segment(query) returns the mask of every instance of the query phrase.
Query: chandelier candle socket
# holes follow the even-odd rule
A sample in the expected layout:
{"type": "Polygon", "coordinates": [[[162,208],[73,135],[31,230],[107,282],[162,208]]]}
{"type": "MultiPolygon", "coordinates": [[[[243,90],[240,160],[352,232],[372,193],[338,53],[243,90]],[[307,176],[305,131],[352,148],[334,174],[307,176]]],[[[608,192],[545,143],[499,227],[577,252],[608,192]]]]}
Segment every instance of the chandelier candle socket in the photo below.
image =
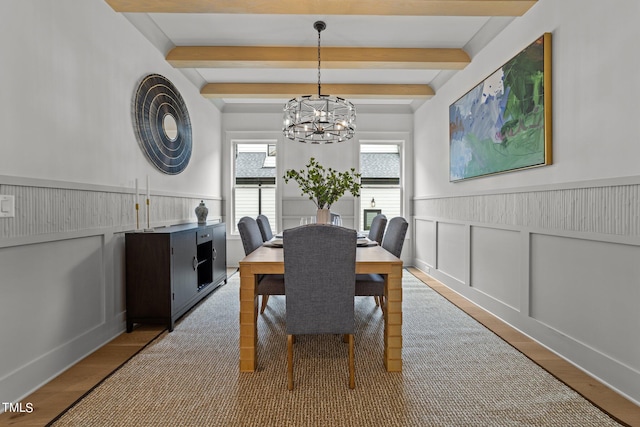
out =
{"type": "Polygon", "coordinates": [[[322,144],[340,142],[351,139],[355,133],[356,126],[355,122],[356,116],[355,106],[349,101],[342,98],[321,94],[320,66],[321,62],[320,49],[320,33],[327,27],[323,21],[315,21],[314,26],[318,33],[318,94],[301,96],[290,100],[284,105],[283,133],[286,137],[294,141],[316,144],[322,144]]]}

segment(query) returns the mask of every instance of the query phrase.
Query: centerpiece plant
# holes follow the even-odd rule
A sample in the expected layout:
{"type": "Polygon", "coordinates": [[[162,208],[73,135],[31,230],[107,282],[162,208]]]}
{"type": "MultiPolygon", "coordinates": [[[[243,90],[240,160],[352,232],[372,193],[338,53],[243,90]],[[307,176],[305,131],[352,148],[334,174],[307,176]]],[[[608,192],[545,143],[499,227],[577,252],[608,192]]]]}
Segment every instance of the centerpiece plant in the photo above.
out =
{"type": "Polygon", "coordinates": [[[318,222],[328,222],[328,212],[332,205],[348,191],[355,197],[359,197],[360,193],[360,174],[355,172],[355,168],[345,171],[339,172],[330,167],[326,168],[317,162],[315,158],[311,157],[305,169],[298,170],[292,169],[286,170],[285,174],[283,178],[286,184],[293,179],[299,186],[301,191],[301,195],[306,196],[315,204],[318,210],[318,222]],[[323,209],[327,212],[323,214],[323,221],[320,220],[320,213],[323,209]],[[326,214],[327,221],[324,220],[326,214]]]}

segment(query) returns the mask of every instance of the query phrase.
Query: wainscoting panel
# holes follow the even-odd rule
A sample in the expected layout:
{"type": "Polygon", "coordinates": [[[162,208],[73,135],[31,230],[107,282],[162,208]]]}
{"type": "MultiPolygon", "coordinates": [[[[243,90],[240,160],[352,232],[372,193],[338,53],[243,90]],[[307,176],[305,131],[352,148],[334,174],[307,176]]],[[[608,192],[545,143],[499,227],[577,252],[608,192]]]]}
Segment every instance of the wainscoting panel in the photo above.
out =
{"type": "Polygon", "coordinates": [[[461,283],[468,284],[467,276],[469,255],[467,232],[468,228],[464,225],[452,223],[440,222],[437,225],[437,269],[442,272],[461,283]]]}
{"type": "Polygon", "coordinates": [[[516,310],[520,310],[520,280],[522,267],[520,262],[521,256],[521,241],[519,232],[510,230],[473,226],[471,230],[471,258],[470,262],[471,274],[471,286],[476,289],[516,310]]]}
{"type": "Polygon", "coordinates": [[[589,182],[570,183],[473,195],[416,197],[413,202],[415,239],[414,246],[414,265],[460,294],[479,305],[636,402],[640,404],[640,342],[637,338],[640,327],[640,186],[640,176],[589,182]],[[437,234],[435,238],[429,233],[430,224],[436,224],[437,234]]]}
{"type": "Polygon", "coordinates": [[[546,190],[537,190],[505,193],[451,197],[417,198],[414,202],[414,215],[427,215],[432,217],[488,224],[557,230],[607,234],[625,236],[640,236],[640,185],[615,185],[616,180],[595,186],[584,184],[576,188],[550,188],[546,190]]]}
{"type": "Polygon", "coordinates": [[[15,397],[16,391],[22,389],[16,382],[17,373],[25,374],[20,380],[53,366],[60,370],[70,364],[59,353],[69,354],[79,347],[72,342],[90,334],[105,323],[105,290],[102,241],[101,235],[82,238],[4,248],[0,248],[0,270],[2,274],[2,297],[0,301],[0,323],[6,327],[0,328],[0,342],[5,343],[2,347],[2,362],[0,366],[0,396],[15,397]]]}
{"type": "Polygon", "coordinates": [[[532,317],[550,327],[611,357],[640,372],[640,340],[636,338],[640,329],[640,311],[638,307],[640,300],[640,247],[622,244],[565,237],[534,234],[531,239],[531,287],[530,312],[532,317]]]}
{"type": "MultiPolygon", "coordinates": [[[[16,217],[9,220],[2,232],[2,237],[10,238],[55,233],[71,232],[81,230],[109,227],[118,224],[128,224],[135,228],[135,218],[134,199],[133,195],[112,192],[77,189],[3,185],[2,190],[5,194],[15,194],[16,208],[16,217]]],[[[144,211],[139,211],[142,219],[144,211]]]]}
{"type": "Polygon", "coordinates": [[[437,250],[436,252],[437,224],[435,221],[427,220],[417,218],[414,222],[415,236],[415,258],[427,264],[428,268],[437,268],[436,260],[437,250]]]}
{"type": "MultiPolygon", "coordinates": [[[[93,189],[77,188],[52,188],[44,186],[30,186],[1,184],[0,194],[10,194],[15,196],[15,218],[3,219],[0,229],[0,238],[7,239],[56,233],[66,233],[89,230],[117,228],[123,230],[135,229],[136,223],[135,198],[133,194],[119,189],[106,189],[97,186],[93,189]]],[[[197,222],[194,210],[201,200],[195,197],[181,197],[151,194],[149,218],[151,226],[170,225],[180,222],[197,222]]],[[[217,219],[216,213],[222,212],[222,199],[204,199],[209,209],[209,219],[217,219]]],[[[140,197],[139,224],[140,228],[147,228],[146,206],[142,196],[140,197]]]]}
{"type": "Polygon", "coordinates": [[[105,241],[105,252],[111,253],[111,259],[106,262],[107,269],[105,273],[107,283],[114,283],[111,305],[107,304],[107,309],[111,310],[106,314],[118,319],[124,319],[126,316],[126,274],[125,233],[112,234],[112,238],[105,241]]]}
{"type": "MultiPolygon", "coordinates": [[[[0,355],[0,395],[6,401],[15,402],[124,331],[125,327],[125,268],[124,233],[136,229],[135,198],[132,189],[15,177],[1,177],[0,194],[15,195],[15,218],[0,218],[0,270],[2,274],[0,301],[0,341],[2,348],[0,355]]],[[[221,197],[200,197],[196,195],[162,194],[151,193],[150,226],[157,227],[196,221],[195,208],[203,199],[209,208],[209,220],[223,220],[224,202],[221,197]]],[[[146,210],[141,197],[140,228],[146,228],[146,210]]]]}

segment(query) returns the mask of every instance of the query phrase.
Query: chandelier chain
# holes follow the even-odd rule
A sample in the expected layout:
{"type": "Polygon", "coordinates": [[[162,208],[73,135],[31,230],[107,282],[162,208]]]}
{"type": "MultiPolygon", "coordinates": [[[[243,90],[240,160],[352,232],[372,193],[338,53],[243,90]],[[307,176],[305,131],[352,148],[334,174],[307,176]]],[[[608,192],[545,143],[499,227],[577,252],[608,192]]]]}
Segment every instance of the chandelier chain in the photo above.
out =
{"type": "Polygon", "coordinates": [[[327,28],[324,21],[315,21],[314,26],[318,33],[318,50],[317,54],[318,68],[318,96],[308,95],[293,98],[286,103],[283,109],[284,113],[283,120],[283,134],[289,139],[305,143],[320,144],[327,144],[345,141],[350,139],[354,136],[356,127],[356,111],[354,105],[345,99],[328,95],[322,95],[321,80],[321,31],[327,28]]]}
{"type": "Polygon", "coordinates": [[[321,56],[320,52],[321,46],[321,31],[322,30],[318,29],[318,96],[322,95],[321,94],[321,56]]]}

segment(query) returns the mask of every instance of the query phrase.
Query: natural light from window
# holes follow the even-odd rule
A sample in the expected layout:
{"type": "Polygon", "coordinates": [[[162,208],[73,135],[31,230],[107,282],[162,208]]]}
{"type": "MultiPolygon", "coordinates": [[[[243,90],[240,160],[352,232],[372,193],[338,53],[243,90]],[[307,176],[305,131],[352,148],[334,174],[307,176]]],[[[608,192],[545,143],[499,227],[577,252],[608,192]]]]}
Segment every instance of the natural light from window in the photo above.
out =
{"type": "Polygon", "coordinates": [[[234,166],[234,190],[233,205],[234,221],[233,232],[237,234],[237,223],[243,216],[249,216],[255,218],[260,214],[266,215],[272,225],[277,224],[276,219],[276,148],[275,142],[267,141],[246,142],[234,142],[235,161],[234,166]]]}
{"type": "Polygon", "coordinates": [[[402,172],[400,150],[400,143],[377,143],[375,144],[360,144],[360,155],[361,190],[360,203],[361,208],[360,217],[360,230],[368,230],[372,218],[379,213],[384,214],[388,219],[402,215],[402,204],[401,177],[402,172]]]}

